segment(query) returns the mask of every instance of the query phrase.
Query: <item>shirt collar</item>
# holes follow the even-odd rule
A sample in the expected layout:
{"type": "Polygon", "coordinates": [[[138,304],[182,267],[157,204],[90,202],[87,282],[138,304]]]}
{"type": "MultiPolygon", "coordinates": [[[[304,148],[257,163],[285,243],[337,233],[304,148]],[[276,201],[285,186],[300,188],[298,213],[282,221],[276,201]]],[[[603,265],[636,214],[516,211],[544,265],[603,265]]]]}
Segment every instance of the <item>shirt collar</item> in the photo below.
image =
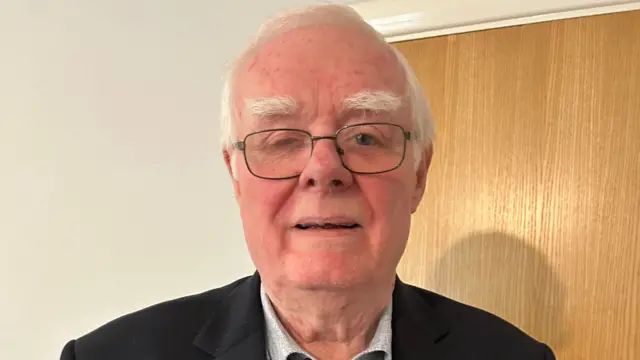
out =
{"type": "MultiPolygon", "coordinates": [[[[260,294],[265,320],[265,328],[267,347],[267,358],[270,360],[286,360],[289,355],[293,353],[299,353],[303,354],[310,359],[314,358],[308,354],[294,341],[280,322],[266,293],[262,285],[260,288],[260,294]]],[[[364,351],[357,355],[354,359],[359,359],[365,354],[377,351],[385,352],[384,360],[391,360],[392,318],[392,303],[390,303],[385,309],[378,323],[377,328],[369,345],[364,351]]]]}

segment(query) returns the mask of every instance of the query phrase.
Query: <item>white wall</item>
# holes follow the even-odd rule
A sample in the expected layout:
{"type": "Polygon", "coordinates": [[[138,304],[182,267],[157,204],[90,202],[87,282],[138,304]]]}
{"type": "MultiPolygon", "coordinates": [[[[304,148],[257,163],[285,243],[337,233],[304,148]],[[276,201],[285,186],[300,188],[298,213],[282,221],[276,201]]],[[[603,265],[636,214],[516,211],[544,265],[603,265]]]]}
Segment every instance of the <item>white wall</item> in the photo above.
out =
{"type": "Polygon", "coordinates": [[[160,301],[216,287],[254,271],[245,248],[237,209],[218,149],[217,104],[225,63],[235,54],[268,14],[305,1],[209,0],[62,0],[58,1],[18,0],[0,2],[0,359],[40,360],[57,358],[64,342],[120,315],[160,301]]]}

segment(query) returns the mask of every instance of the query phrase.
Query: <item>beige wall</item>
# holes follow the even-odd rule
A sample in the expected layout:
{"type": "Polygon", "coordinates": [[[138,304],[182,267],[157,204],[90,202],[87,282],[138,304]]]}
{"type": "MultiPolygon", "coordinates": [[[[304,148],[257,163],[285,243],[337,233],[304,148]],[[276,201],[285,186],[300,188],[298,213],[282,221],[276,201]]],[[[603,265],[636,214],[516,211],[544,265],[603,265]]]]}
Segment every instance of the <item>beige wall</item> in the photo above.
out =
{"type": "Polygon", "coordinates": [[[253,271],[243,240],[239,218],[217,145],[217,100],[225,64],[269,13],[304,1],[203,0],[187,1],[96,1],[65,0],[55,1],[1,1],[0,13],[0,359],[40,360],[57,358],[63,343],[117,316],[165,299],[198,292],[223,284],[253,271]]]}

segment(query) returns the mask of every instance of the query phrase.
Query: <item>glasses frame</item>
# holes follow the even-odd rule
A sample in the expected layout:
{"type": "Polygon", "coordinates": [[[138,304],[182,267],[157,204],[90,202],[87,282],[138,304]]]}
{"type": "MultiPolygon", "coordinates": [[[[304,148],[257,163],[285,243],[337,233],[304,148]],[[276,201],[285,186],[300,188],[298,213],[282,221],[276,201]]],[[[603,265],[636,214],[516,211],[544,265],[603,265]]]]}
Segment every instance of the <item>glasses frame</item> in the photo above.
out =
{"type": "Polygon", "coordinates": [[[285,180],[299,177],[301,173],[292,176],[282,177],[266,177],[255,174],[249,164],[246,153],[246,141],[250,136],[261,133],[279,131],[295,131],[308,135],[311,141],[311,149],[309,159],[313,154],[316,141],[325,139],[333,141],[341,162],[342,166],[354,174],[369,175],[381,174],[395,170],[401,166],[405,160],[407,144],[408,141],[417,140],[417,136],[414,132],[405,130],[402,126],[395,124],[383,122],[368,122],[348,125],[339,128],[333,135],[321,136],[315,136],[306,130],[291,128],[279,128],[260,130],[248,134],[240,141],[235,142],[231,145],[236,149],[243,152],[246,167],[252,175],[258,178],[268,180],[285,180]],[[338,146],[337,139],[341,131],[351,128],[366,125],[385,125],[397,127],[403,132],[403,147],[402,156],[398,164],[394,167],[387,170],[375,172],[362,172],[354,171],[345,164],[343,156],[345,151],[338,146]]]}

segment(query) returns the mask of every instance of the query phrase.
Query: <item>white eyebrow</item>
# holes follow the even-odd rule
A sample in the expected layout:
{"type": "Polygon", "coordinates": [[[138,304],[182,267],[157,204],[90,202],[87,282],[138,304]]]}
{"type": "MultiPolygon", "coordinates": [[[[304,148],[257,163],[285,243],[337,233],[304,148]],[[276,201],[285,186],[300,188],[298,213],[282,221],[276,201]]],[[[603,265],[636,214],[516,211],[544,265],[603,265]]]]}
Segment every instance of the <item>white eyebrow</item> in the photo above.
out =
{"type": "Polygon", "coordinates": [[[245,107],[250,114],[257,117],[272,117],[292,115],[297,112],[297,105],[295,100],[290,97],[264,97],[260,98],[245,99],[245,107]]]}
{"type": "Polygon", "coordinates": [[[397,111],[402,106],[403,102],[402,97],[387,91],[363,91],[347,97],[343,102],[343,111],[356,110],[367,110],[375,112],[387,112],[391,113],[397,111]]]}

